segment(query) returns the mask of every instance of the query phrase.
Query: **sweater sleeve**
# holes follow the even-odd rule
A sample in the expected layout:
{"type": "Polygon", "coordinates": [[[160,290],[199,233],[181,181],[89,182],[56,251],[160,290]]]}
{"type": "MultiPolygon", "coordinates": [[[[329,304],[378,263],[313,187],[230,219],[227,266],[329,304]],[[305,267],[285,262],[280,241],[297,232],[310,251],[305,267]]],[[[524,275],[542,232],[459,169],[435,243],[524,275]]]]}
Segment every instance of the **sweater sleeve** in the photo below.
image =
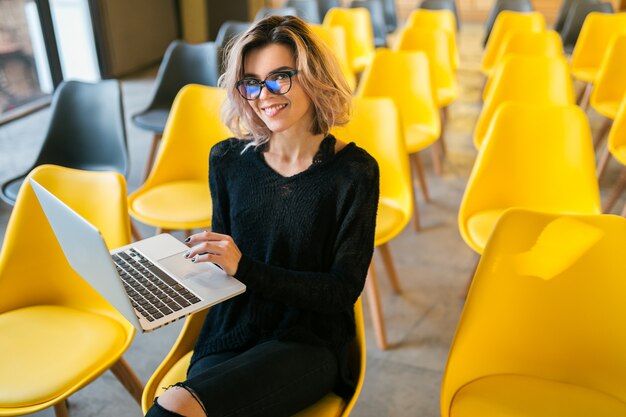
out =
{"type": "Polygon", "coordinates": [[[227,142],[220,142],[214,146],[211,150],[209,158],[209,183],[212,205],[212,210],[211,231],[230,235],[230,228],[228,212],[229,212],[229,203],[227,191],[221,174],[220,163],[227,149],[227,142]]]}
{"type": "Polygon", "coordinates": [[[369,169],[355,180],[347,196],[349,202],[341,214],[334,252],[335,256],[331,268],[326,272],[315,272],[290,270],[254,260],[244,254],[241,259],[235,277],[270,300],[312,311],[324,313],[333,313],[343,311],[352,307],[363,289],[368,269],[373,253],[376,216],[379,194],[379,175],[377,163],[372,160],[372,165],[367,165],[369,169]]]}

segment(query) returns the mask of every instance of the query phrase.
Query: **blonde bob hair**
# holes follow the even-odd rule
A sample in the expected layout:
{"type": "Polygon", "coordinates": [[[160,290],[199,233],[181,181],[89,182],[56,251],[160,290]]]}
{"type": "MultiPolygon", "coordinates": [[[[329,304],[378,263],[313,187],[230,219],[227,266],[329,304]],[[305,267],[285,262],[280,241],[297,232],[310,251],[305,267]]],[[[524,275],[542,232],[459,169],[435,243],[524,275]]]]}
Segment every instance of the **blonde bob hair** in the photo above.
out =
{"type": "Polygon", "coordinates": [[[310,100],[314,109],[313,121],[309,131],[314,134],[327,134],[333,126],[339,126],[347,123],[350,115],[351,91],[343,76],[336,58],[331,50],[308,26],[303,20],[292,16],[270,16],[253,24],[246,32],[235,38],[226,50],[226,72],[220,77],[219,86],[226,89],[227,95],[223,110],[223,121],[238,138],[252,139],[255,146],[259,146],[269,141],[272,132],[256,114],[246,100],[238,93],[236,83],[244,76],[244,65],[246,54],[255,49],[272,44],[280,44],[289,47],[295,56],[298,82],[310,100]]]}

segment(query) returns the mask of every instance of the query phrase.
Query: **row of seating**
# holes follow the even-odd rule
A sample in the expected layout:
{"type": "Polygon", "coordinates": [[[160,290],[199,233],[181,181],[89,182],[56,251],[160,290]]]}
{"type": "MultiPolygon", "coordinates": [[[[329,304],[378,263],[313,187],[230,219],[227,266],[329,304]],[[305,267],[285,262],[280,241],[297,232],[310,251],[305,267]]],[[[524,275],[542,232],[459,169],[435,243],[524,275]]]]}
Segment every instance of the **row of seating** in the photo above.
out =
{"type": "Polygon", "coordinates": [[[592,135],[586,114],[575,102],[571,76],[584,55],[600,55],[590,102],[597,107],[603,94],[601,86],[609,84],[618,107],[617,119],[610,132],[609,149],[619,155],[626,137],[626,94],[616,73],[623,75],[626,50],[620,49],[626,25],[617,23],[619,15],[602,15],[602,36],[611,40],[588,44],[593,20],[601,14],[591,12],[584,23],[569,66],[556,32],[545,30],[543,19],[534,12],[507,12],[499,13],[483,59],[483,70],[488,77],[483,94],[484,104],[473,134],[478,153],[459,208],[458,225],[465,243],[481,255],[447,361],[442,384],[441,417],[500,415],[626,415],[625,396],[618,381],[623,378],[621,354],[626,339],[608,335],[623,326],[623,303],[617,300],[626,294],[622,278],[626,264],[616,253],[625,242],[626,219],[602,215],[592,135]],[[525,29],[507,27],[502,23],[518,16],[525,21],[525,29]],[[503,42],[496,48],[496,37],[503,42]]]}

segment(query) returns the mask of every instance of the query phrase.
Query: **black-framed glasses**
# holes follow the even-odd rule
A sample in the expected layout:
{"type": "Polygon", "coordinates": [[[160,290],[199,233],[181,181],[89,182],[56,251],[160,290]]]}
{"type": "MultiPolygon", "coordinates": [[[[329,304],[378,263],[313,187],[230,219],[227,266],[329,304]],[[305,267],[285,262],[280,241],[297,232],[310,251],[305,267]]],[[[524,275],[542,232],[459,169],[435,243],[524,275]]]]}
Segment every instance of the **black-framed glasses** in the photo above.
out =
{"type": "Polygon", "coordinates": [[[279,71],[269,74],[263,81],[253,78],[245,78],[238,81],[236,85],[239,93],[245,100],[255,100],[259,98],[263,87],[265,87],[271,93],[277,95],[284,95],[290,91],[292,84],[291,78],[299,72],[298,70],[287,70],[283,71],[279,71]]]}

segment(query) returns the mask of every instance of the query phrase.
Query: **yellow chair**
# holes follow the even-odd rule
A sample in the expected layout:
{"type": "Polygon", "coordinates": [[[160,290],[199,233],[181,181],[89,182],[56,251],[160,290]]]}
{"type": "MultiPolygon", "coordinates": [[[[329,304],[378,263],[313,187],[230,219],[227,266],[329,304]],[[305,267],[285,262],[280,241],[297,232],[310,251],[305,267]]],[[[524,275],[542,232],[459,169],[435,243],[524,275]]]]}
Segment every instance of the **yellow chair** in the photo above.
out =
{"type": "Polygon", "coordinates": [[[475,147],[479,149],[486,134],[495,112],[499,105],[506,101],[544,104],[563,105],[574,104],[574,91],[566,60],[562,57],[510,55],[504,58],[503,62],[498,66],[489,85],[489,92],[485,100],[475,126],[473,138],[475,147]]]}
{"type": "Polygon", "coordinates": [[[591,94],[590,103],[593,109],[607,118],[604,124],[595,140],[596,146],[600,143],[606,134],[616,116],[623,98],[626,93],[626,26],[623,34],[614,36],[603,59],[595,81],[595,86],[591,94]]]}
{"type": "MultiPolygon", "coordinates": [[[[155,397],[159,396],[164,392],[166,387],[186,379],[186,374],[191,358],[196,339],[200,331],[208,310],[191,315],[187,318],[179,336],[169,353],[154,372],[146,385],[142,398],[142,407],[144,414],[151,406],[155,397]]],[[[333,393],[329,393],[315,404],[296,414],[295,417],[335,417],[348,416],[355,404],[362,389],[365,374],[366,360],[366,348],[362,307],[360,297],[355,304],[356,337],[351,349],[351,370],[357,379],[356,389],[354,394],[350,400],[345,400],[333,393]]]]}
{"type": "Polygon", "coordinates": [[[520,207],[551,212],[593,214],[600,214],[600,198],[595,172],[595,163],[590,128],[584,113],[576,105],[560,106],[543,104],[506,102],[494,114],[494,119],[473,167],[460,207],[458,217],[459,228],[464,241],[480,255],[497,220],[505,210],[511,207],[520,207]]]}
{"type": "MultiPolygon", "coordinates": [[[[440,119],[433,97],[429,72],[428,57],[422,52],[391,51],[384,48],[378,48],[373,61],[363,75],[356,96],[363,97],[388,97],[394,100],[401,117],[404,138],[408,154],[413,166],[413,176],[419,180],[423,196],[426,201],[430,200],[419,152],[433,144],[440,137],[440,119]]],[[[419,213],[415,189],[413,189],[413,224],[416,231],[420,229],[419,220],[419,213]]],[[[433,164],[440,164],[440,154],[433,146],[433,164]]]]}
{"type": "Polygon", "coordinates": [[[481,63],[481,69],[484,74],[488,75],[495,64],[501,46],[507,34],[512,31],[520,30],[529,32],[545,30],[545,17],[539,12],[534,12],[526,13],[504,10],[498,14],[485,49],[481,63]]]}
{"type": "Polygon", "coordinates": [[[592,12],[587,15],[572,53],[570,64],[571,73],[574,78],[584,82],[585,86],[580,97],[577,102],[586,110],[590,94],[597,77],[599,71],[605,54],[614,35],[626,30],[626,13],[618,13],[612,14],[596,12],[592,12]]]}
{"type": "MultiPolygon", "coordinates": [[[[400,116],[392,98],[370,98],[356,97],[353,103],[353,114],[347,126],[333,129],[333,133],[338,138],[348,142],[352,141],[369,152],[377,161],[380,169],[380,195],[375,236],[375,244],[381,256],[393,289],[397,293],[401,292],[388,243],[402,231],[411,218],[412,204],[411,182],[409,160],[401,129],[400,116]]],[[[373,259],[366,282],[368,299],[378,345],[383,350],[388,348],[373,259]]]]}
{"type": "Polygon", "coordinates": [[[356,78],[349,64],[347,51],[345,30],[342,27],[338,26],[329,27],[315,24],[308,24],[311,28],[326,44],[334,53],[339,63],[342,72],[352,92],[356,89],[356,78]]]}
{"type": "Polygon", "coordinates": [[[457,69],[460,61],[456,36],[456,20],[454,15],[451,10],[435,10],[421,9],[422,8],[411,11],[407,20],[407,26],[411,27],[441,29],[449,33],[449,48],[451,55],[451,59],[453,70],[457,69]]]}
{"type": "Polygon", "coordinates": [[[478,266],[449,354],[441,391],[440,406],[441,417],[551,417],[626,416],[626,335],[623,330],[626,325],[626,259],[622,254],[626,241],[626,220],[617,216],[605,215],[561,215],[518,210],[511,210],[504,214],[496,226],[478,266]]]}
{"type": "Polygon", "coordinates": [[[451,59],[449,36],[445,30],[441,29],[437,29],[416,27],[407,27],[400,32],[394,48],[397,51],[422,51],[428,56],[434,89],[435,101],[440,109],[444,109],[458,97],[458,87],[455,73],[451,59]]]}
{"type": "Polygon", "coordinates": [[[365,8],[331,8],[326,14],[323,20],[323,26],[330,27],[340,26],[345,30],[348,60],[353,73],[357,74],[363,71],[368,64],[370,63],[374,53],[374,39],[369,10],[365,8]]]}
{"type": "Polygon", "coordinates": [[[207,228],[211,226],[212,206],[208,184],[208,157],[212,145],[233,135],[220,120],[220,107],[225,97],[225,93],[222,89],[198,85],[186,85],[178,94],[174,102],[163,136],[162,143],[153,168],[144,184],[129,196],[129,212],[134,218],[159,230],[190,230],[198,228],[207,228]]]}
{"type": "MultiPolygon", "coordinates": [[[[606,201],[602,211],[606,213],[610,211],[626,187],[626,94],[625,94],[615,119],[611,127],[608,138],[608,144],[604,151],[598,168],[599,178],[604,171],[611,155],[624,167],[621,175],[606,201]]],[[[626,217],[626,204],[621,215],[626,217]]]]}
{"type": "MultiPolygon", "coordinates": [[[[75,273],[68,263],[27,179],[22,185],[8,224],[0,258],[0,416],[13,416],[34,413],[54,405],[56,417],[67,416],[66,399],[110,369],[139,403],[143,387],[122,356],[131,343],[136,329],[75,273]]],[[[120,173],[84,171],[50,165],[43,165],[34,169],[27,178],[33,178],[56,195],[101,230],[108,247],[112,249],[130,243],[130,234],[124,177],[120,173]]]]}
{"type": "Polygon", "coordinates": [[[503,58],[509,55],[539,56],[564,57],[563,47],[561,39],[558,33],[552,30],[532,32],[515,30],[509,32],[505,37],[495,59],[494,65],[489,72],[487,82],[483,91],[483,102],[489,93],[491,77],[500,63],[503,61],[503,58]]]}

